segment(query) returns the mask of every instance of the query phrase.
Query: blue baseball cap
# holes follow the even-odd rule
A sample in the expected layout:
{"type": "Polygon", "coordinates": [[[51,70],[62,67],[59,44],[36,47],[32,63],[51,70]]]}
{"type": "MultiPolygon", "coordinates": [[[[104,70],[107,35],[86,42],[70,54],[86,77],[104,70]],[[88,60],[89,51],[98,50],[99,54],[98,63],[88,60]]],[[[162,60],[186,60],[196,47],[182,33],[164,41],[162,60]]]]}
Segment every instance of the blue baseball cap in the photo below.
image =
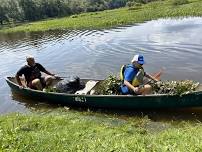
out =
{"type": "Polygon", "coordinates": [[[136,61],[138,64],[144,64],[145,62],[144,63],[144,59],[143,55],[135,55],[131,61],[132,63],[136,61]]]}

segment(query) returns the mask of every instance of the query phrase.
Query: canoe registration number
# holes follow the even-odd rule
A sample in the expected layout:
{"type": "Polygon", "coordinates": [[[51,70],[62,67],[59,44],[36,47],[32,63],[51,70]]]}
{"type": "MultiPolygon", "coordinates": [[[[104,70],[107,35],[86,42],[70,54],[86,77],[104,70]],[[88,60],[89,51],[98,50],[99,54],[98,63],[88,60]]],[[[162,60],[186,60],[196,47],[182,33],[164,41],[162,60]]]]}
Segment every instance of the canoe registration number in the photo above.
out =
{"type": "Polygon", "coordinates": [[[87,98],[78,96],[73,99],[77,102],[86,102],[86,99],[87,98]]]}

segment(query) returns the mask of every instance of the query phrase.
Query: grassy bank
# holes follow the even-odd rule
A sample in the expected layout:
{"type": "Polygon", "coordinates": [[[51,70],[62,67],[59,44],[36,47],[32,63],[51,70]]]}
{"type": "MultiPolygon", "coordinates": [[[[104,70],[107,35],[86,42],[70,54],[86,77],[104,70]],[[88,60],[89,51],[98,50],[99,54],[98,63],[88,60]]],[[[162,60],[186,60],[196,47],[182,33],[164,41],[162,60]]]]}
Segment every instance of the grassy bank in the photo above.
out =
{"type": "Polygon", "coordinates": [[[54,151],[52,152],[59,151],[104,151],[159,151],[202,151],[202,123],[197,123],[181,122],[176,125],[169,123],[158,124],[158,128],[153,127],[155,122],[151,122],[146,116],[142,118],[138,117],[127,118],[123,119],[108,115],[102,115],[89,112],[76,112],[60,110],[53,112],[25,114],[12,114],[0,117],[0,151],[54,151]]]}
{"type": "Polygon", "coordinates": [[[0,33],[21,32],[26,32],[43,31],[59,29],[91,29],[108,28],[123,25],[129,24],[140,23],[145,21],[152,20],[160,18],[177,17],[198,16],[202,16],[202,0],[166,0],[164,1],[158,1],[150,3],[143,5],[138,5],[128,8],[124,8],[113,10],[109,10],[101,12],[89,13],[84,13],[79,15],[75,15],[68,17],[63,18],[44,21],[35,22],[11,28],[4,28],[0,30],[0,33]],[[175,2],[178,1],[179,3],[175,2]]]}

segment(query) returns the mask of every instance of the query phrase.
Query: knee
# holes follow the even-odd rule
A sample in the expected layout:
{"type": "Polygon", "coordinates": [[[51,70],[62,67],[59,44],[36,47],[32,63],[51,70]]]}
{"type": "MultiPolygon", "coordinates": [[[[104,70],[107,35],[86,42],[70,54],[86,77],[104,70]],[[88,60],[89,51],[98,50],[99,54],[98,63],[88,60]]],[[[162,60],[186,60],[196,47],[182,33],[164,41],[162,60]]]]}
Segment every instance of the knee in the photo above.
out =
{"type": "Polygon", "coordinates": [[[31,82],[33,83],[31,84],[35,86],[40,84],[40,82],[41,84],[40,79],[35,79],[31,82]]]}
{"type": "Polygon", "coordinates": [[[45,80],[46,85],[49,85],[53,82],[54,78],[53,76],[47,76],[46,75],[45,80]]]}
{"type": "Polygon", "coordinates": [[[152,86],[150,85],[146,85],[144,86],[145,90],[151,91],[152,90],[152,86]]]}
{"type": "Polygon", "coordinates": [[[54,77],[52,76],[46,76],[45,79],[45,81],[50,81],[54,79],[54,77]]]}

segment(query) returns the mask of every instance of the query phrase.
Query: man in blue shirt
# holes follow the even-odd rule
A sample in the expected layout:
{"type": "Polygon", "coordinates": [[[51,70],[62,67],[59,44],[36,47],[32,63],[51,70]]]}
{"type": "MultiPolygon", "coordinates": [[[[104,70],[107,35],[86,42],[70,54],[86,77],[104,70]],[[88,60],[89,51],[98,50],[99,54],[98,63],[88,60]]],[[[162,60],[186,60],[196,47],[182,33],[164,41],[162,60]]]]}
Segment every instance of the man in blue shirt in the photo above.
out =
{"type": "Polygon", "coordinates": [[[121,90],[122,94],[134,94],[138,95],[140,94],[144,95],[149,94],[151,93],[152,89],[151,85],[147,84],[145,84],[144,86],[143,81],[144,76],[155,81],[159,81],[156,78],[144,72],[143,65],[145,63],[144,61],[144,57],[141,55],[135,55],[131,61],[131,64],[127,65],[124,71],[123,76],[123,83],[121,86],[121,90]]]}

